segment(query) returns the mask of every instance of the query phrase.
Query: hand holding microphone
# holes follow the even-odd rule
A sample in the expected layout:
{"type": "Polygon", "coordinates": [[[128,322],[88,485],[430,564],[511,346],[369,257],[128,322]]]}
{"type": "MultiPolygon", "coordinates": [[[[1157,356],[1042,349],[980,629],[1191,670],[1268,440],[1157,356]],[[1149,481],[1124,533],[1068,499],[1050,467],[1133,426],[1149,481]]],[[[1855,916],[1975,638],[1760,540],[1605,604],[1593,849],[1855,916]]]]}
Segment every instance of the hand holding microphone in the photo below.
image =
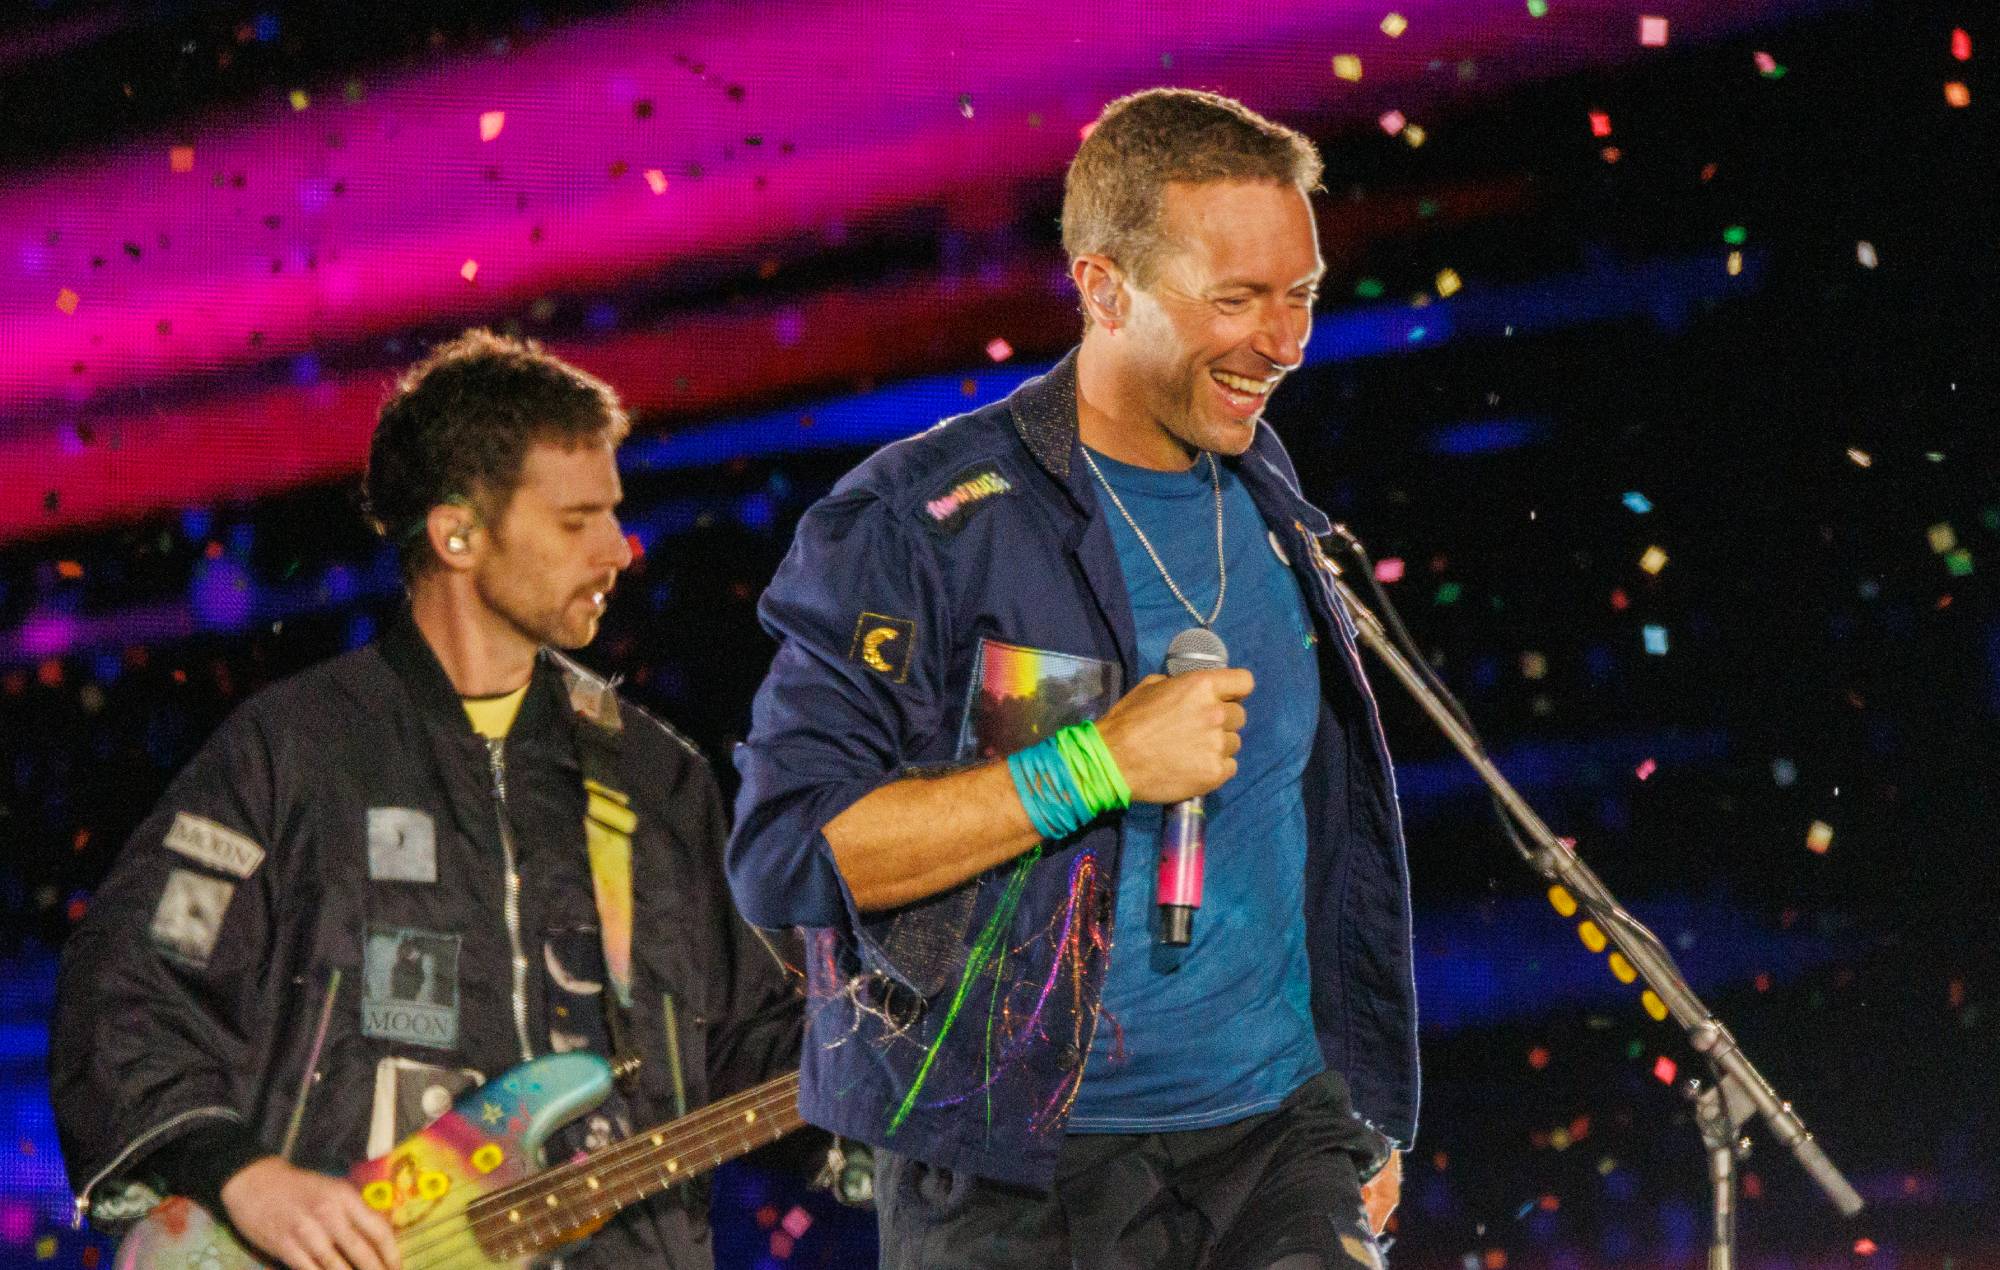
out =
{"type": "Polygon", "coordinates": [[[1212,632],[1197,627],[1176,637],[1167,651],[1168,676],[1148,676],[1099,721],[1099,730],[1131,788],[1134,801],[1167,805],[1162,837],[1159,902],[1162,906],[1163,942],[1183,945],[1191,938],[1192,911],[1199,906],[1203,843],[1201,797],[1234,776],[1246,714],[1242,702],[1255,687],[1249,671],[1227,668],[1226,647],[1212,632]]]}

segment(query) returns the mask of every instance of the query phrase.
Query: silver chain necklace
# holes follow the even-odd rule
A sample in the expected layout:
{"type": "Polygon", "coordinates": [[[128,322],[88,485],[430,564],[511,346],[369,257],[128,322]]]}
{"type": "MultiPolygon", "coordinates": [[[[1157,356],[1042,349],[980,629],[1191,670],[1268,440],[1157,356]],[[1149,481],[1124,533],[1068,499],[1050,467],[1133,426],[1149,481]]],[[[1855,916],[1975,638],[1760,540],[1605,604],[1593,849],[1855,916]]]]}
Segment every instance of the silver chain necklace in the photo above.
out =
{"type": "Polygon", "coordinates": [[[1206,618],[1193,606],[1173,579],[1162,559],[1095,461],[1088,446],[1082,448],[1087,463],[1159,572],[1172,594],[1201,627],[1210,628],[1220,615],[1226,595],[1227,578],[1224,545],[1223,501],[1219,477],[1219,467],[1213,453],[1204,453],[1209,465],[1215,501],[1219,587],[1214,608],[1206,618]]]}

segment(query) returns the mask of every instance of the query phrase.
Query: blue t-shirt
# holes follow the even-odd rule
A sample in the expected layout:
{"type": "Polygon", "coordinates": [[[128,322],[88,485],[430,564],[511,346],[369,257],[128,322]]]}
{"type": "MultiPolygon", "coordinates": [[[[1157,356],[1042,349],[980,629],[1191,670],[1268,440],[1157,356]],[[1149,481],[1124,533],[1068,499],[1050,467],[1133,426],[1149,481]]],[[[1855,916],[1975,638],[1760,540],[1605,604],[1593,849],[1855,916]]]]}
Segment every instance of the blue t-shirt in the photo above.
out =
{"type": "MultiPolygon", "coordinates": [[[[1156,879],[1162,807],[1136,804],[1126,813],[1114,934],[1100,1020],[1067,1130],[1084,1134],[1189,1130],[1231,1123],[1274,1107],[1324,1067],[1312,1022],[1303,905],[1306,829],[1301,780],[1313,743],[1321,695],[1312,624],[1296,582],[1248,492],[1226,462],[1221,469],[1228,585],[1225,604],[1212,629],[1226,642],[1231,662],[1256,676],[1235,777],[1207,796],[1204,895],[1190,946],[1175,949],[1157,943],[1156,879]]],[[[1213,488],[1206,459],[1185,472],[1157,472],[1120,463],[1092,455],[1190,602],[1205,615],[1213,608],[1219,586],[1213,488]]],[[[1133,609],[1141,670],[1161,671],[1170,639],[1197,623],[1175,598],[1131,528],[1099,487],[1101,509],[1110,524],[1133,609]]]]}

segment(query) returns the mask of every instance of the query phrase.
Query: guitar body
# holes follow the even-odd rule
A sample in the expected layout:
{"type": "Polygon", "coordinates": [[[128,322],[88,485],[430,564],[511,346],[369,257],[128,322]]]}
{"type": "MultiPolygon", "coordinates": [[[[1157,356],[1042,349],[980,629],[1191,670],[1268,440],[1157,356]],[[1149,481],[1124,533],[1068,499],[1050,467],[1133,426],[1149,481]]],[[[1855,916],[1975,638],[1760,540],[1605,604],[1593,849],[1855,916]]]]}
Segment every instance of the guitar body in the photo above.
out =
{"type": "MultiPolygon", "coordinates": [[[[584,1052],[540,1057],[462,1095],[450,1111],[382,1156],[357,1165],[347,1174],[367,1204],[387,1217],[403,1249],[405,1270],[448,1265],[455,1270],[495,1270],[529,1265],[535,1258],[489,1249],[498,1240],[477,1238],[464,1212],[469,1204],[540,1172],[544,1143],[564,1124],[602,1103],[613,1085],[610,1067],[602,1058],[584,1052]]],[[[158,1206],[123,1239],[114,1262],[115,1270],[260,1270],[271,1265],[236,1239],[233,1232],[192,1201],[176,1196],[158,1206]]],[[[596,1225],[583,1225],[561,1235],[563,1243],[591,1234],[596,1225]]]]}

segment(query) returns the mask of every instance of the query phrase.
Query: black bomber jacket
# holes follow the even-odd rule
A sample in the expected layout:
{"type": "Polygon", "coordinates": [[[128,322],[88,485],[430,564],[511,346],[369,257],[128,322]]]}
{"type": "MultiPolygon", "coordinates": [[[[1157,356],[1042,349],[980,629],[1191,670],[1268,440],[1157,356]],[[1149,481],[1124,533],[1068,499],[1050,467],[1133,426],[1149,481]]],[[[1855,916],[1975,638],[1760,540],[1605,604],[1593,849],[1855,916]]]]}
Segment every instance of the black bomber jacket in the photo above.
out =
{"type": "MultiPolygon", "coordinates": [[[[604,982],[599,919],[585,847],[584,746],[608,744],[594,764],[631,801],[635,908],[631,1011],[621,1015],[625,1048],[643,1060],[619,1091],[633,1128],[651,1126],[796,1066],[802,1003],[770,946],[735,914],[722,874],[725,814],[711,770],[693,746],[566,659],[544,654],[497,763],[406,611],[378,643],[318,665],[256,695],[219,728],[129,841],[64,950],[51,1048],[51,1085],[61,1143],[80,1207],[104,1226],[135,1214],[119,1205],[196,1142],[207,1157],[277,1153],[303,1095],[293,1163],[339,1174],[381,1144],[384,1085],[406,1072],[489,1080],[533,1055],[605,1040],[584,1026],[571,991],[604,982]],[[321,1014],[331,1021],[313,1073],[307,1069],[321,1014]]],[[[710,1266],[703,1191],[685,1187],[626,1211],[567,1264],[710,1266]]]]}

